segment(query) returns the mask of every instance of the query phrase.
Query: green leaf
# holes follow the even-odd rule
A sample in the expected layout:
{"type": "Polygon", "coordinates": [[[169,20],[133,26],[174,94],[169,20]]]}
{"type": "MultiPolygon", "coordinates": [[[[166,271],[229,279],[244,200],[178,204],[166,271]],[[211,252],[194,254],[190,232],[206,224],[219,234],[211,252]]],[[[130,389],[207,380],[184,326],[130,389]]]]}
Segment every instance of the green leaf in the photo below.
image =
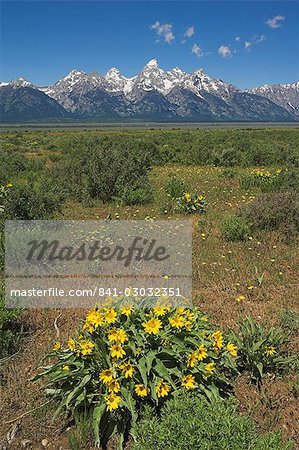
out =
{"type": "Polygon", "coordinates": [[[132,421],[132,425],[135,425],[137,421],[138,417],[138,415],[136,409],[136,403],[134,399],[131,394],[126,388],[122,387],[121,389],[121,393],[124,401],[131,414],[132,421]]]}
{"type": "Polygon", "coordinates": [[[106,404],[104,402],[99,404],[94,408],[93,413],[93,427],[95,438],[95,442],[96,446],[100,446],[100,423],[102,419],[104,412],[106,408],[106,404]]]}
{"type": "Polygon", "coordinates": [[[147,376],[147,366],[145,357],[142,357],[138,362],[137,367],[139,371],[143,381],[143,382],[146,387],[148,383],[147,376]]]}
{"type": "Polygon", "coordinates": [[[67,397],[65,404],[66,408],[68,408],[70,404],[70,403],[75,396],[83,390],[83,387],[90,381],[91,377],[90,373],[89,375],[85,375],[85,376],[82,380],[79,385],[74,388],[67,397]]]}
{"type": "Polygon", "coordinates": [[[166,368],[164,364],[158,359],[156,361],[155,367],[154,365],[153,369],[157,375],[166,380],[175,388],[175,386],[170,376],[169,377],[169,372],[166,368]]]}

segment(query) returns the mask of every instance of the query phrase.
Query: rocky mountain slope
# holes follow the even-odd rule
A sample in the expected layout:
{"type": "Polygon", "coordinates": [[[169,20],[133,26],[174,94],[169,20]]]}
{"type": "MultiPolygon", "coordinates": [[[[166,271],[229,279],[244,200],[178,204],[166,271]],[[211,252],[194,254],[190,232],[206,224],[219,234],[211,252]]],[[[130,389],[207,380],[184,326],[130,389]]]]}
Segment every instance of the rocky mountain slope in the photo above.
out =
{"type": "Polygon", "coordinates": [[[21,77],[9,83],[0,83],[0,91],[5,99],[5,108],[1,109],[1,121],[43,120],[57,113],[57,119],[67,117],[77,120],[113,120],[192,121],[286,121],[299,120],[298,108],[299,104],[298,83],[291,85],[276,85],[272,90],[262,87],[248,91],[242,91],[232,84],[210,77],[201,69],[189,74],[176,67],[169,71],[165,71],[159,67],[158,62],[154,59],[147,63],[137,75],[131,78],[124,77],[118,69],[112,67],[104,76],[94,72],[88,74],[82,71],[74,70],[51,86],[37,87],[21,77]],[[25,108],[24,99],[26,89],[30,99],[25,108]],[[33,98],[40,102],[37,109],[34,105],[33,98]],[[33,106],[35,110],[29,110],[33,106]]]}

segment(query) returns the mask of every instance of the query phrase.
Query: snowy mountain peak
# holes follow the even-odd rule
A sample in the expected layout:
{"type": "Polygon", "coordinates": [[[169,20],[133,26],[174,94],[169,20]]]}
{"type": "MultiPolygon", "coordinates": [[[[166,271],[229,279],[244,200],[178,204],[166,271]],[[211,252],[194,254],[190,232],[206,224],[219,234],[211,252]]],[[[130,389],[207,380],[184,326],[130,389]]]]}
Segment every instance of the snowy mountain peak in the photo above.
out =
{"type": "Polygon", "coordinates": [[[25,79],[23,79],[25,78],[21,76],[14,80],[9,83],[9,84],[14,86],[23,87],[33,87],[33,84],[25,79]]]}
{"type": "Polygon", "coordinates": [[[124,78],[118,68],[112,67],[107,72],[105,76],[106,79],[117,79],[124,78]]]}
{"type": "Polygon", "coordinates": [[[157,59],[151,59],[146,65],[145,67],[159,67],[157,59]]]}

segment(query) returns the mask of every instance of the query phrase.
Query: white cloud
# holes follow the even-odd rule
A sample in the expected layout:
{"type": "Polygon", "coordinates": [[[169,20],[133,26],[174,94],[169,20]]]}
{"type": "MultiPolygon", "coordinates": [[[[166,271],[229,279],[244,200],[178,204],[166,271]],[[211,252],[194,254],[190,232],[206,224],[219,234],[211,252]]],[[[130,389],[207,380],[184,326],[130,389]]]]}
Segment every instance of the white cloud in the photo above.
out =
{"type": "Polygon", "coordinates": [[[219,55],[223,57],[223,58],[230,57],[232,53],[232,52],[229,46],[223,46],[223,45],[219,47],[218,50],[219,55]]]}
{"type": "Polygon", "coordinates": [[[240,42],[241,40],[240,36],[236,36],[235,39],[235,41],[240,42]]]}
{"type": "Polygon", "coordinates": [[[175,36],[172,30],[172,25],[170,24],[165,23],[163,24],[158,21],[157,21],[149,27],[151,28],[149,29],[154,30],[154,31],[156,35],[156,42],[158,42],[162,40],[170,44],[175,38],[175,36]]]}
{"type": "Polygon", "coordinates": [[[263,42],[267,39],[265,35],[259,35],[261,36],[255,35],[253,38],[253,42],[255,43],[259,43],[263,42]]]}
{"type": "Polygon", "coordinates": [[[245,40],[244,46],[245,50],[250,50],[250,49],[252,46],[252,42],[246,41],[245,40]]]}
{"type": "Polygon", "coordinates": [[[184,36],[188,38],[191,38],[195,33],[195,28],[196,27],[192,26],[188,28],[187,28],[185,32],[184,31],[184,36]]]}
{"type": "Polygon", "coordinates": [[[278,16],[274,16],[272,19],[268,19],[266,22],[266,23],[270,28],[275,29],[281,27],[284,20],[285,20],[285,16],[280,15],[276,15],[278,16]]]}
{"type": "Polygon", "coordinates": [[[193,44],[192,48],[191,49],[192,53],[196,55],[198,57],[204,56],[203,55],[203,53],[201,47],[197,44],[193,44]]]}

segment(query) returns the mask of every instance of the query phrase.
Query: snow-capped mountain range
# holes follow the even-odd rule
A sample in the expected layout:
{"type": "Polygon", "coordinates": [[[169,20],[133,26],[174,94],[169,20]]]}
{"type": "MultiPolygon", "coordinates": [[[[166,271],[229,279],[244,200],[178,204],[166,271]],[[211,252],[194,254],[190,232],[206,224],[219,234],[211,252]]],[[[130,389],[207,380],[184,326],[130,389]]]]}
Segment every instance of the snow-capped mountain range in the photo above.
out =
{"type": "MultiPolygon", "coordinates": [[[[130,78],[124,77],[118,69],[112,67],[104,76],[94,72],[88,74],[82,71],[74,70],[51,86],[35,86],[21,77],[9,83],[0,83],[0,95],[4,98],[5,108],[1,107],[1,121],[12,120],[15,110],[17,116],[16,120],[22,120],[22,111],[26,111],[26,121],[30,116],[30,112],[24,103],[15,108],[19,97],[35,104],[52,98],[65,112],[64,116],[76,120],[83,118],[93,120],[128,120],[132,119],[174,121],[223,121],[227,120],[278,121],[299,120],[299,83],[272,85],[267,85],[245,91],[227,82],[209,77],[201,68],[189,74],[176,67],[166,72],[160,68],[156,59],[151,59],[136,76],[130,78]],[[14,111],[10,111],[13,103],[14,111]]],[[[48,110],[49,117],[55,112],[48,110]]]]}

